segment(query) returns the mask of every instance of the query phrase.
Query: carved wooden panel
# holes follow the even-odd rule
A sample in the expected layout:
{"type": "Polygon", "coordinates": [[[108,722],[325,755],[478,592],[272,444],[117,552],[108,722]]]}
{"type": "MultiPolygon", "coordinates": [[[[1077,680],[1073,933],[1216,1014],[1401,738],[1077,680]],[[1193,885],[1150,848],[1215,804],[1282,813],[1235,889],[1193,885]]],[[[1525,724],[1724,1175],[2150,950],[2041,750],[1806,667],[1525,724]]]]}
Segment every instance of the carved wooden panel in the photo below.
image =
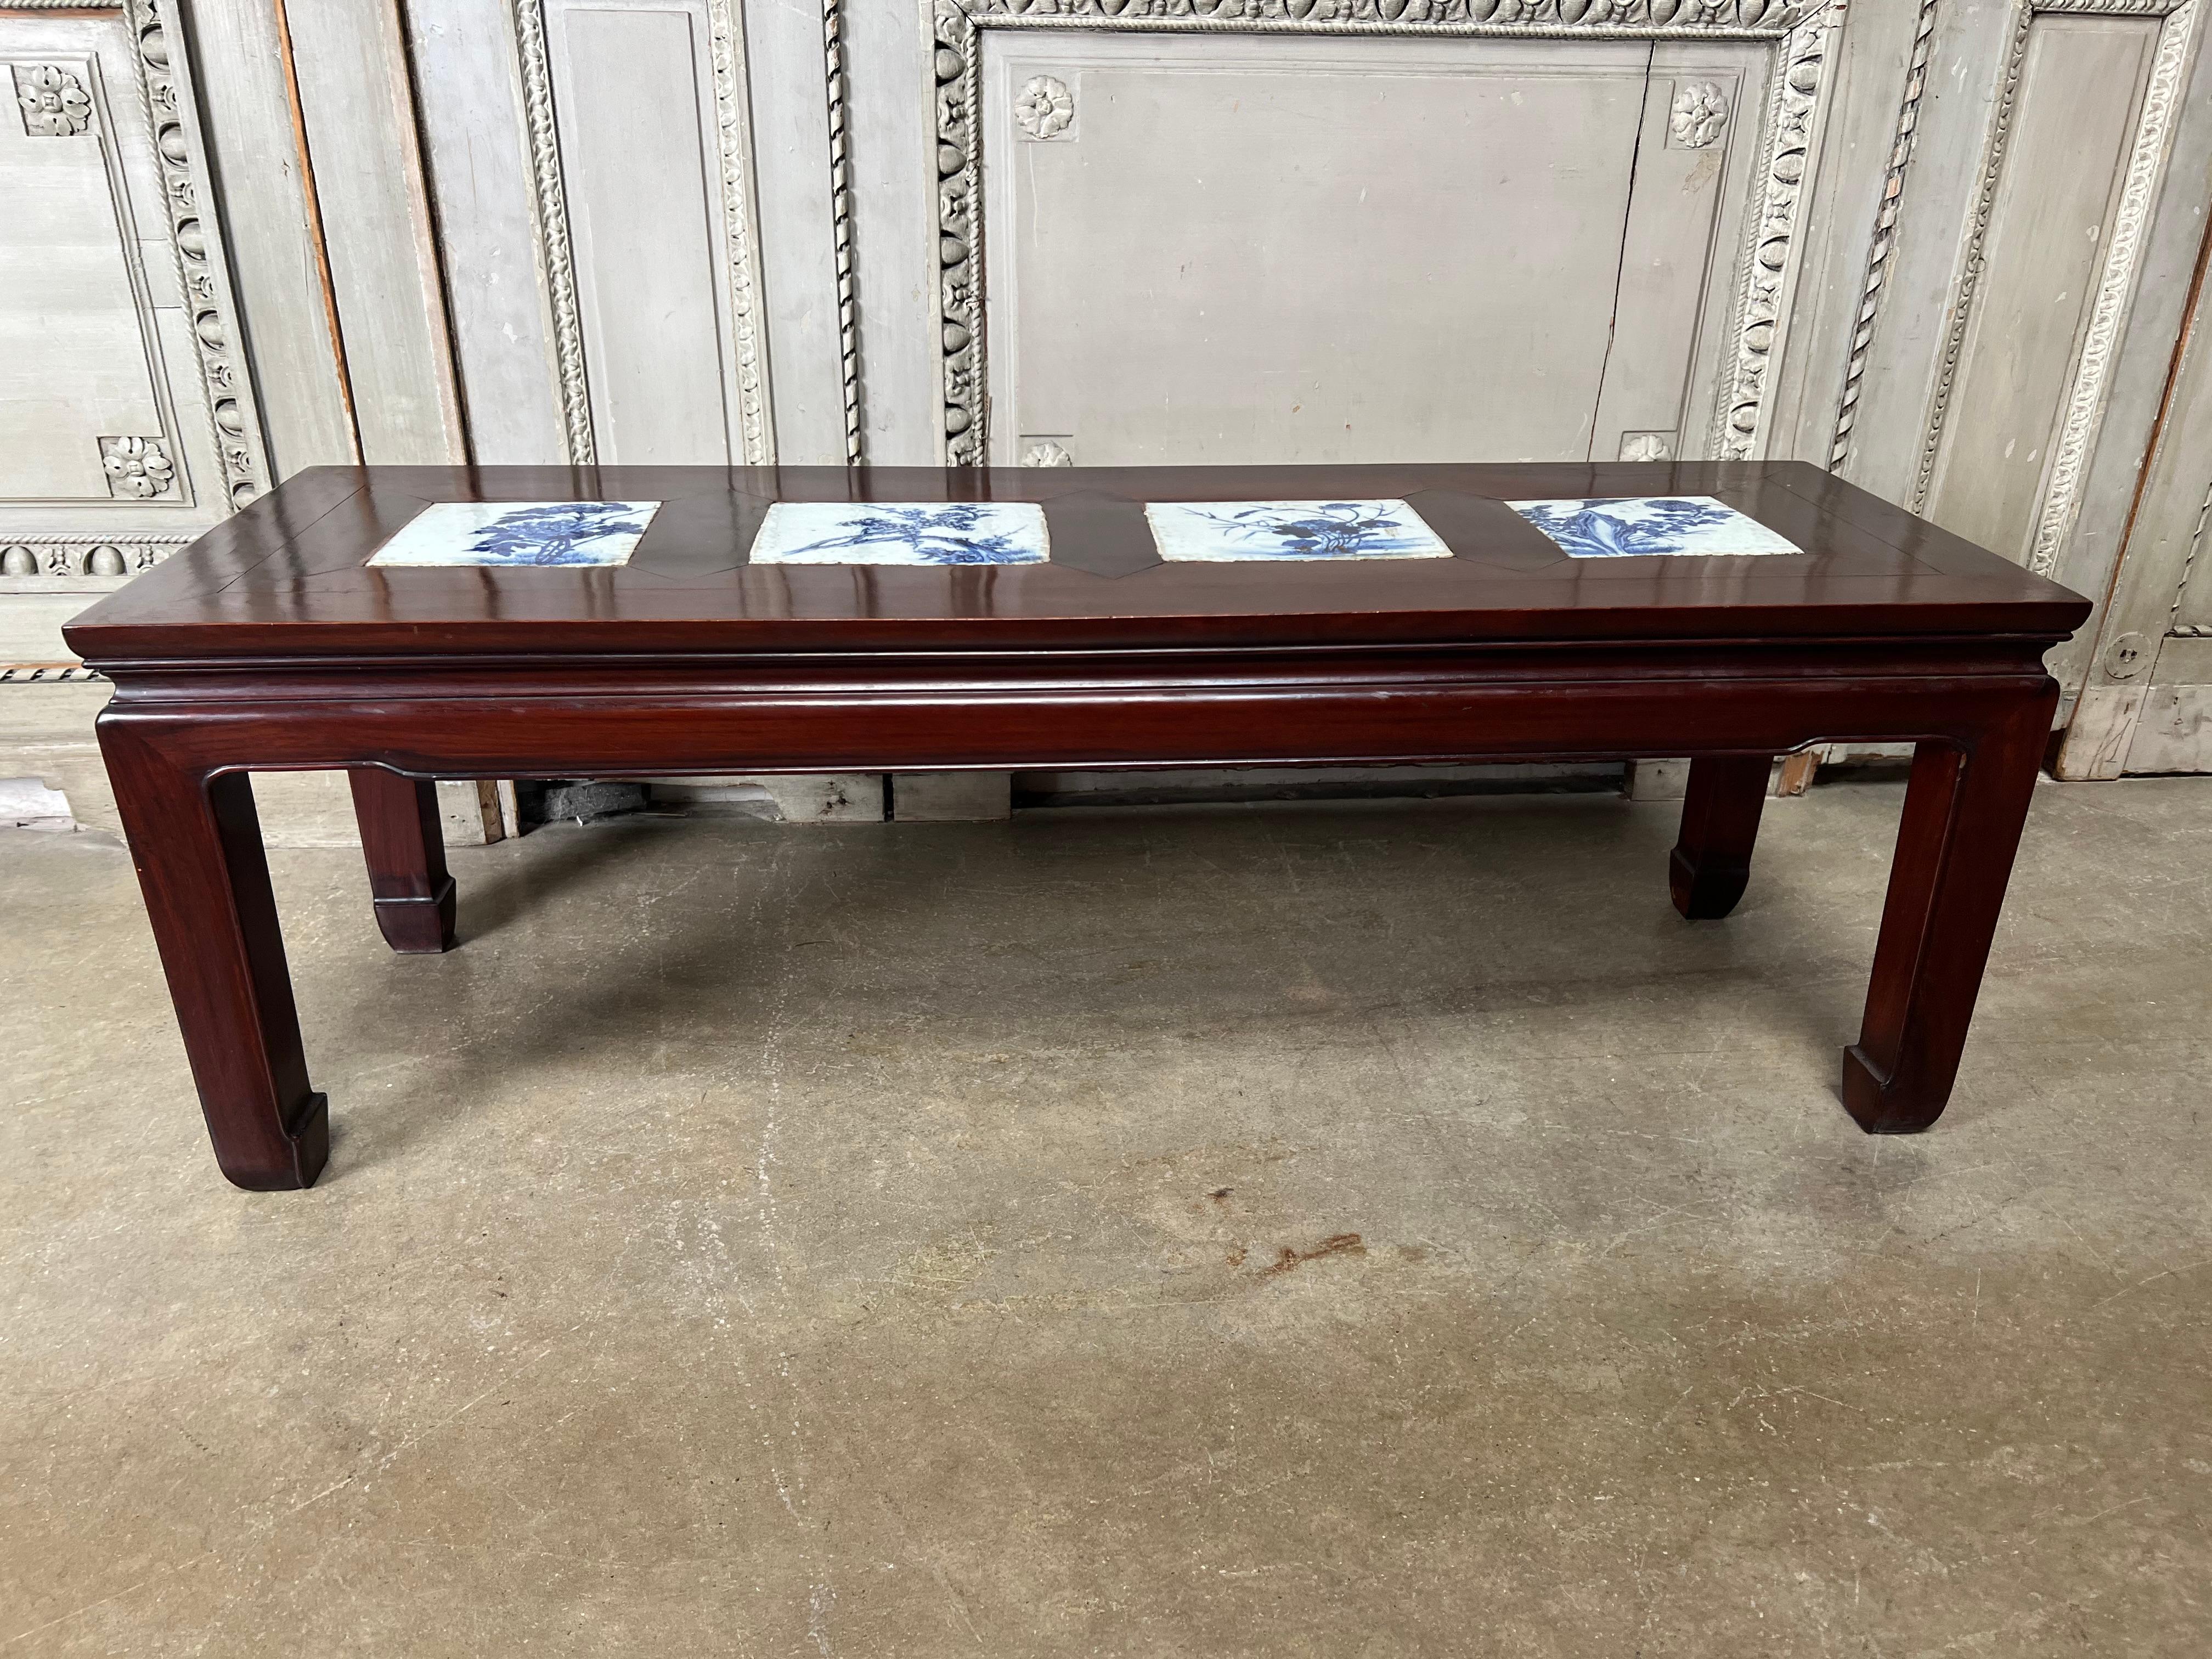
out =
{"type": "Polygon", "coordinates": [[[1823,69],[1841,11],[1747,0],[1710,7],[1504,7],[1485,0],[1318,8],[1257,0],[1206,9],[1095,0],[936,0],[936,238],[946,460],[1200,457],[1191,447],[1284,460],[1356,453],[1761,453],[1771,426],[1769,392],[1802,254],[1798,224],[1823,131],[1823,69]],[[1669,174],[1687,212],[1650,212],[1669,174]],[[1517,447],[1497,416],[1522,398],[1517,447]],[[1242,382],[1260,404],[1227,407],[1242,382]],[[1071,446],[1079,413],[1098,431],[1071,446]],[[1098,410],[1067,407],[1078,386],[1098,410]]]}
{"type": "Polygon", "coordinates": [[[175,463],[176,438],[161,370],[152,290],[140,253],[115,117],[95,52],[55,52],[40,61],[19,56],[0,64],[9,116],[0,116],[0,453],[7,455],[6,490],[11,501],[52,503],[188,499],[175,463]]]}
{"type": "Polygon", "coordinates": [[[46,638],[47,615],[70,594],[118,584],[258,493],[267,481],[262,438],[209,186],[184,44],[160,0],[0,13],[0,593],[53,595],[45,605],[9,601],[25,614],[8,631],[46,638]]]}
{"type": "Polygon", "coordinates": [[[757,464],[772,458],[750,172],[750,142],[741,24],[732,0],[515,0],[514,37],[535,198],[535,219],[562,393],[568,459],[580,461],[757,464]]]}
{"type": "Polygon", "coordinates": [[[1954,366],[1940,392],[1920,489],[1930,516],[1960,533],[2027,562],[2033,559],[2043,506],[2054,483],[2074,380],[2090,340],[2102,272],[2121,222],[2121,199],[2162,27],[2157,17],[2039,15],[2024,32],[2011,112],[1996,164],[1987,218],[1972,253],[1974,291],[1960,314],[1954,366]]]}
{"type": "Polygon", "coordinates": [[[1044,444],[1080,463],[1601,459],[1705,453],[1714,420],[1717,360],[1771,51],[1749,43],[1668,44],[1658,60],[1644,41],[1439,40],[992,32],[985,45],[982,84],[994,460],[1039,462],[1044,444]]]}

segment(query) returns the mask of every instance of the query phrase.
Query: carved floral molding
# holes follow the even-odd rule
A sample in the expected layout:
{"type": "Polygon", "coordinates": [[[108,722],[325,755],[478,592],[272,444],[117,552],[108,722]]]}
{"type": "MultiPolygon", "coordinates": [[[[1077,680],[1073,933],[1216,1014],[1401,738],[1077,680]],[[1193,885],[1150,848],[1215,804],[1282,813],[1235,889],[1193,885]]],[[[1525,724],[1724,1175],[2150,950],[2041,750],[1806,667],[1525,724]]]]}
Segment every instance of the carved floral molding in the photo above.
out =
{"type": "Polygon", "coordinates": [[[108,478],[111,493],[119,498],[145,500],[169,495],[176,483],[176,468],[161,437],[118,436],[100,439],[103,469],[108,478]]]}
{"type": "Polygon", "coordinates": [[[1042,76],[1032,78],[1025,84],[1017,100],[1014,112],[1017,124],[1033,138],[1046,141],[1065,131],[1073,123],[1074,108],[1072,94],[1066,84],[1055,77],[1042,76]]]}
{"type": "Polygon", "coordinates": [[[14,80],[27,136],[52,137],[82,135],[90,130],[92,117],[92,101],[81,77],[72,70],[55,64],[15,67],[14,80]]]}
{"type": "MultiPolygon", "coordinates": [[[[1770,364],[1782,339],[1799,261],[1798,216],[1826,106],[1827,52],[1842,24],[1845,0],[1808,5],[1799,0],[932,0],[938,178],[934,191],[942,454],[949,465],[983,465],[988,459],[986,343],[982,285],[981,38],[988,27],[1512,37],[1538,38],[1752,40],[1774,42],[1778,58],[1763,120],[1758,195],[1739,267],[1710,453],[1725,459],[1755,455],[1765,442],[1770,364]]],[[[1711,143],[1729,116],[1723,99],[1716,110],[1701,100],[1671,114],[1678,143],[1711,143]]],[[[1026,89],[1013,118],[1036,137],[1055,106],[1026,89]]],[[[842,82],[832,74],[832,106],[842,101],[842,82]]]]}
{"type": "Polygon", "coordinates": [[[1670,107],[1669,127],[1674,144],[1683,148],[1707,148],[1716,142],[1724,131],[1729,110],[1724,90],[1716,82],[1704,81],[1686,83],[1677,88],[1670,107]]]}

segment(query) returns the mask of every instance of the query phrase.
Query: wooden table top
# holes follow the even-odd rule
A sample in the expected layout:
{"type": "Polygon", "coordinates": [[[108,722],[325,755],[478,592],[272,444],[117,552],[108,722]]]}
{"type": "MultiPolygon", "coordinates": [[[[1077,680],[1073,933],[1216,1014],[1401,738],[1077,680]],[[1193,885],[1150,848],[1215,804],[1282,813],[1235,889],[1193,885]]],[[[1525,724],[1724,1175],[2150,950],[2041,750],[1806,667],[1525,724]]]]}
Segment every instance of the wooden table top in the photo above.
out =
{"type": "Polygon", "coordinates": [[[648,467],[317,468],[300,474],[70,623],[66,637],[88,662],[360,655],[1176,648],[1555,640],[1643,641],[1990,635],[2063,638],[2089,614],[2088,600],[1802,462],[1000,470],[648,467]],[[932,567],[748,564],[753,534],[775,501],[1040,501],[1049,525],[1049,563],[932,567]],[[1405,499],[1454,552],[1450,559],[1161,562],[1143,513],[1146,501],[1405,499]],[[431,501],[654,500],[664,502],[627,566],[595,568],[368,568],[369,556],[431,501]],[[1503,503],[1514,499],[1713,495],[1805,549],[1801,556],[1570,557],[1503,503]]]}

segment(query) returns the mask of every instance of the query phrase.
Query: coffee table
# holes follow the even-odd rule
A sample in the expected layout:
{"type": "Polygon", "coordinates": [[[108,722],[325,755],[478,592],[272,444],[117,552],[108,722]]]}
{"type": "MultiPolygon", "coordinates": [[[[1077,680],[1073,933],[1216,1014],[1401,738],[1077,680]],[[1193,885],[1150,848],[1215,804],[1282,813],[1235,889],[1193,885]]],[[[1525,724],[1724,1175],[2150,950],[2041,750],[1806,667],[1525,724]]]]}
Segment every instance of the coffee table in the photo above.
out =
{"type": "Polygon", "coordinates": [[[67,639],[117,689],[98,728],[220,1169],[248,1189],[306,1188],[326,1162],[327,1103],[310,1085],[247,770],[349,769],[379,923],[395,950],[451,949],[455,915],[430,779],[1693,757],[1669,890],[1685,917],[1723,917],[1743,893],[1772,757],[1829,740],[1916,744],[1860,1041],[1844,1052],[1842,1100],[1865,1130],[1909,1133],[1934,1122],[1948,1097],[2059,692],[2041,657],[2089,615],[2089,601],[1802,463],[1754,463],[1090,469],[316,468],[299,475],[76,620],[67,639]],[[1040,501],[1053,550],[1048,563],[930,567],[749,563],[753,533],[775,501],[1040,501]],[[387,568],[366,561],[428,502],[555,500],[662,501],[631,562],[616,568],[387,568]],[[1163,563],[1145,502],[1404,499],[1451,549],[1453,557],[1163,563]],[[1516,499],[1711,495],[1806,550],[1783,556],[1572,558],[1503,504],[1516,499]]]}

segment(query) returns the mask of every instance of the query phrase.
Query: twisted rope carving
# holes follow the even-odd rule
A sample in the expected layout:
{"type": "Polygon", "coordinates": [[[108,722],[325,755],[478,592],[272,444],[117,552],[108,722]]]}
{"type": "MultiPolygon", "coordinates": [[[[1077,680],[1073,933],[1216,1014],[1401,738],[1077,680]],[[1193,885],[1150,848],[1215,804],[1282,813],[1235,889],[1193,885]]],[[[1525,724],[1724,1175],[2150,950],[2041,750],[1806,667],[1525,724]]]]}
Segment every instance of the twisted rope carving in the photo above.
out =
{"type": "Polygon", "coordinates": [[[1863,378],[1895,248],[1894,236],[1903,196],[1907,167],[1913,151],[1918,109],[1925,88],[1937,0],[1922,0],[1893,150],[1886,174],[1869,250],[1868,267],[1832,445],[1830,469],[1840,472],[1849,459],[1863,378]]]}
{"type": "Polygon", "coordinates": [[[594,465],[596,453],[580,319],[553,101],[541,0],[512,0],[512,13],[522,76],[525,117],[531,152],[541,261],[548,291],[566,434],[567,460],[572,465],[594,465]]]}
{"type": "Polygon", "coordinates": [[[853,210],[847,135],[847,82],[842,34],[842,0],[822,0],[828,111],[831,196],[847,465],[860,465],[864,457],[859,336],[853,245],[853,210]]]}

